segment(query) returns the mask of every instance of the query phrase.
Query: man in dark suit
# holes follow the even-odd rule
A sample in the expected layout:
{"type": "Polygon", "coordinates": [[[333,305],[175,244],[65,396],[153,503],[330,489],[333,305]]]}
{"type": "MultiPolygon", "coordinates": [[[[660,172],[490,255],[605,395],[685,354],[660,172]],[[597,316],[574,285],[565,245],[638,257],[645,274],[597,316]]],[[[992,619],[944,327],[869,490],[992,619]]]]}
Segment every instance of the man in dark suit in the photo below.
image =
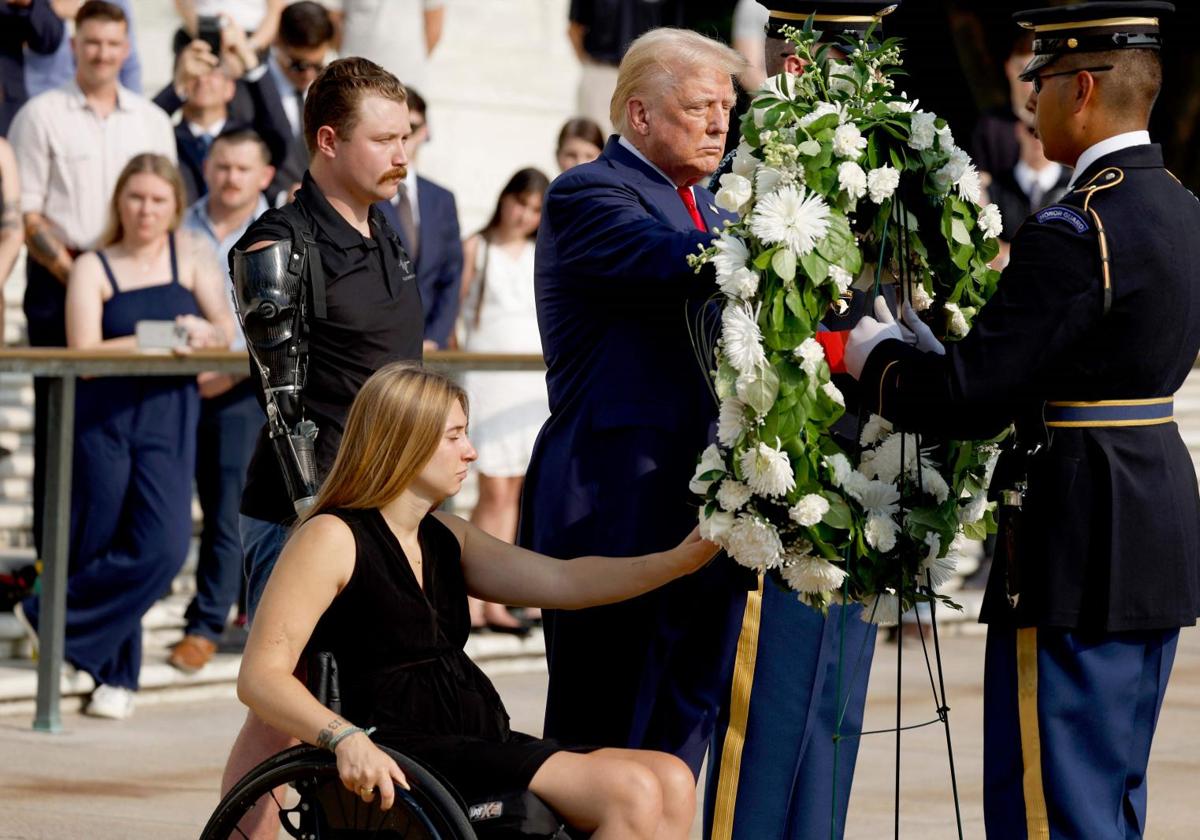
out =
{"type": "Polygon", "coordinates": [[[1161,148],[1151,143],[1146,126],[1161,85],[1160,26],[1173,7],[1163,2],[1100,2],[1021,12],[1016,19],[1035,31],[1034,58],[1022,74],[1035,88],[1029,102],[1047,157],[1076,169],[1066,197],[1028,218],[1017,233],[1003,278],[966,338],[943,349],[925,327],[917,349],[900,340],[897,325],[864,317],[847,346],[846,363],[875,409],[903,430],[963,439],[986,438],[1015,422],[1015,443],[998,464],[993,484],[1000,501],[1000,536],[980,619],[988,624],[984,687],[984,817],[989,838],[1126,838],[1146,835],[1147,762],[1181,627],[1194,625],[1200,612],[1200,501],[1192,460],[1172,418],[1172,396],[1190,374],[1200,347],[1200,241],[1200,203],[1164,168],[1161,148]]]}
{"type": "Polygon", "coordinates": [[[412,132],[404,143],[410,164],[394,199],[377,205],[400,236],[406,251],[415,264],[424,314],[424,351],[447,348],[457,317],[463,266],[463,252],[455,199],[451,191],[415,173],[420,148],[429,140],[426,102],[416,90],[409,86],[407,93],[412,132]]]}
{"type": "MultiPolygon", "coordinates": [[[[710,441],[717,408],[706,378],[711,359],[698,359],[692,332],[706,325],[707,300],[716,291],[713,274],[692,272],[686,257],[713,242],[713,230],[730,217],[717,210],[712,194],[697,186],[720,162],[734,98],[731,78],[745,67],[741,57],[721,44],[684,30],[660,29],[638,38],[622,63],[611,115],[619,130],[596,161],[573,168],[556,180],[547,194],[538,240],[535,285],[551,412],[535,447],[524,488],[519,543],[553,556],[620,555],[666,549],[695,527],[698,508],[687,487],[699,454],[710,441]]],[[[545,733],[568,742],[665,750],[679,756],[698,772],[728,680],[748,581],[726,557],[702,571],[646,596],[619,605],[546,614],[549,685],[545,733]]]]}
{"type": "Polygon", "coordinates": [[[0,0],[0,136],[4,136],[13,117],[28,97],[25,81],[24,49],[41,54],[53,54],[63,40],[65,31],[63,21],[52,11],[48,0],[0,0]]]}
{"type": "Polygon", "coordinates": [[[179,171],[185,187],[189,206],[208,192],[204,174],[204,166],[214,141],[229,123],[229,106],[235,94],[235,81],[223,65],[190,80],[186,89],[187,97],[182,109],[182,120],[174,127],[179,171]]]}

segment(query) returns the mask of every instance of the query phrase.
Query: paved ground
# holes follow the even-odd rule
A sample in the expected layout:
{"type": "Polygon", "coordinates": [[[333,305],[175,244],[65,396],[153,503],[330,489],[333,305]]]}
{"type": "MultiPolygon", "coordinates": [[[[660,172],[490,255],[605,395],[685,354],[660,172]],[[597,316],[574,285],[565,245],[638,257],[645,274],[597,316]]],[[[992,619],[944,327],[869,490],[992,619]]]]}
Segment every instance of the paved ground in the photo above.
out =
{"type": "MultiPolygon", "coordinates": [[[[215,789],[225,754],[243,714],[227,688],[219,694],[141,707],[132,721],[120,724],[68,715],[65,734],[51,736],[30,732],[26,716],[0,718],[0,838],[30,840],[125,840],[194,838],[215,803],[215,789]]],[[[1200,633],[1188,630],[1183,637],[1152,760],[1149,838],[1172,840],[1196,837],[1195,780],[1200,769],[1200,633]]],[[[981,797],[981,687],[982,635],[969,634],[943,640],[966,838],[982,838],[981,797]]],[[[901,835],[925,840],[956,837],[942,729],[931,727],[904,735],[901,835]]],[[[894,738],[877,734],[863,740],[847,838],[891,837],[894,781],[894,738]]],[[[545,687],[544,673],[496,675],[496,682],[512,712],[514,725],[535,732],[539,726],[545,687]]],[[[881,644],[872,675],[867,728],[890,727],[894,716],[896,647],[881,644]]],[[[933,707],[918,644],[910,641],[905,648],[904,700],[906,724],[929,718],[933,707]]]]}

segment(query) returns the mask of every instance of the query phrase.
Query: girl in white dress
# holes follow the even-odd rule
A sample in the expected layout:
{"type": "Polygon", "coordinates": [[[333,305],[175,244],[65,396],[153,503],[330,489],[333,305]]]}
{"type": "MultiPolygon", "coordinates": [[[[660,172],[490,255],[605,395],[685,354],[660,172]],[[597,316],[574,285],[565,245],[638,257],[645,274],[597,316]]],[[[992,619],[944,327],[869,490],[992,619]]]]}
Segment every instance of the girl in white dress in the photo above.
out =
{"type": "MultiPolygon", "coordinates": [[[[501,192],[494,214],[484,229],[464,242],[463,308],[464,350],[485,353],[541,353],[534,292],[534,242],[541,215],[542,198],[549,185],[546,175],[535,169],[523,169],[515,174],[501,192]]],[[[521,488],[536,436],[549,415],[544,373],[538,372],[468,372],[463,383],[472,401],[471,432],[478,454],[479,497],[470,522],[493,536],[511,543],[515,538],[521,488]]],[[[471,601],[473,626],[523,634],[529,630],[501,605],[471,601]]]]}

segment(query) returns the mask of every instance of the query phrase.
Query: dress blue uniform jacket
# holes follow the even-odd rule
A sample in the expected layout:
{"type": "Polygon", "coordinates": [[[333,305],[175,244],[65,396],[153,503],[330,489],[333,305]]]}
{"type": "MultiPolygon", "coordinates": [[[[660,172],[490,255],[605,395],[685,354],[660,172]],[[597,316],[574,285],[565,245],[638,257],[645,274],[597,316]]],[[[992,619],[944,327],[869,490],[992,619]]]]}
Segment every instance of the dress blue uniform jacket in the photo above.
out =
{"type": "MultiPolygon", "coordinates": [[[[692,333],[703,328],[715,286],[711,268],[697,275],[685,259],[712,241],[712,233],[698,231],[674,187],[613,137],[598,160],[572,169],[554,181],[547,194],[537,244],[535,285],[551,415],[539,435],[526,478],[519,535],[520,544],[561,559],[590,554],[625,556],[667,549],[681,541],[696,524],[698,507],[687,486],[700,452],[710,441],[717,408],[706,377],[712,360],[698,361],[692,333]]],[[[546,736],[601,745],[657,748],[678,753],[697,770],[728,680],[747,581],[727,558],[721,558],[702,571],[625,604],[547,615],[549,683],[546,736]]],[[[698,187],[693,191],[703,220],[710,229],[729,217],[716,209],[712,194],[698,187]]]]}
{"type": "MultiPolygon", "coordinates": [[[[417,279],[425,317],[424,338],[436,342],[443,350],[447,345],[457,317],[463,266],[463,252],[455,198],[450,191],[418,175],[417,199],[419,247],[416,260],[417,279]]],[[[398,234],[407,253],[414,253],[400,223],[397,208],[390,202],[378,202],[378,206],[389,223],[398,234]]]]}

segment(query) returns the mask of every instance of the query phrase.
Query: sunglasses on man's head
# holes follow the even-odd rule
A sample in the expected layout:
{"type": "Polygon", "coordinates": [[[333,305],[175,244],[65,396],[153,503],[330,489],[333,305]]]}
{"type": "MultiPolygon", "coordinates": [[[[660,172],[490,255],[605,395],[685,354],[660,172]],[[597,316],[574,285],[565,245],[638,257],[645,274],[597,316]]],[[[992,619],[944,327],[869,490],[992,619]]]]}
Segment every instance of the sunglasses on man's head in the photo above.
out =
{"type": "Polygon", "coordinates": [[[1097,73],[1113,69],[1113,64],[1093,67],[1085,67],[1051,73],[1036,75],[1031,79],[1035,93],[1040,94],[1042,90],[1043,80],[1060,76],[1074,75],[1081,72],[1097,73]]]}

